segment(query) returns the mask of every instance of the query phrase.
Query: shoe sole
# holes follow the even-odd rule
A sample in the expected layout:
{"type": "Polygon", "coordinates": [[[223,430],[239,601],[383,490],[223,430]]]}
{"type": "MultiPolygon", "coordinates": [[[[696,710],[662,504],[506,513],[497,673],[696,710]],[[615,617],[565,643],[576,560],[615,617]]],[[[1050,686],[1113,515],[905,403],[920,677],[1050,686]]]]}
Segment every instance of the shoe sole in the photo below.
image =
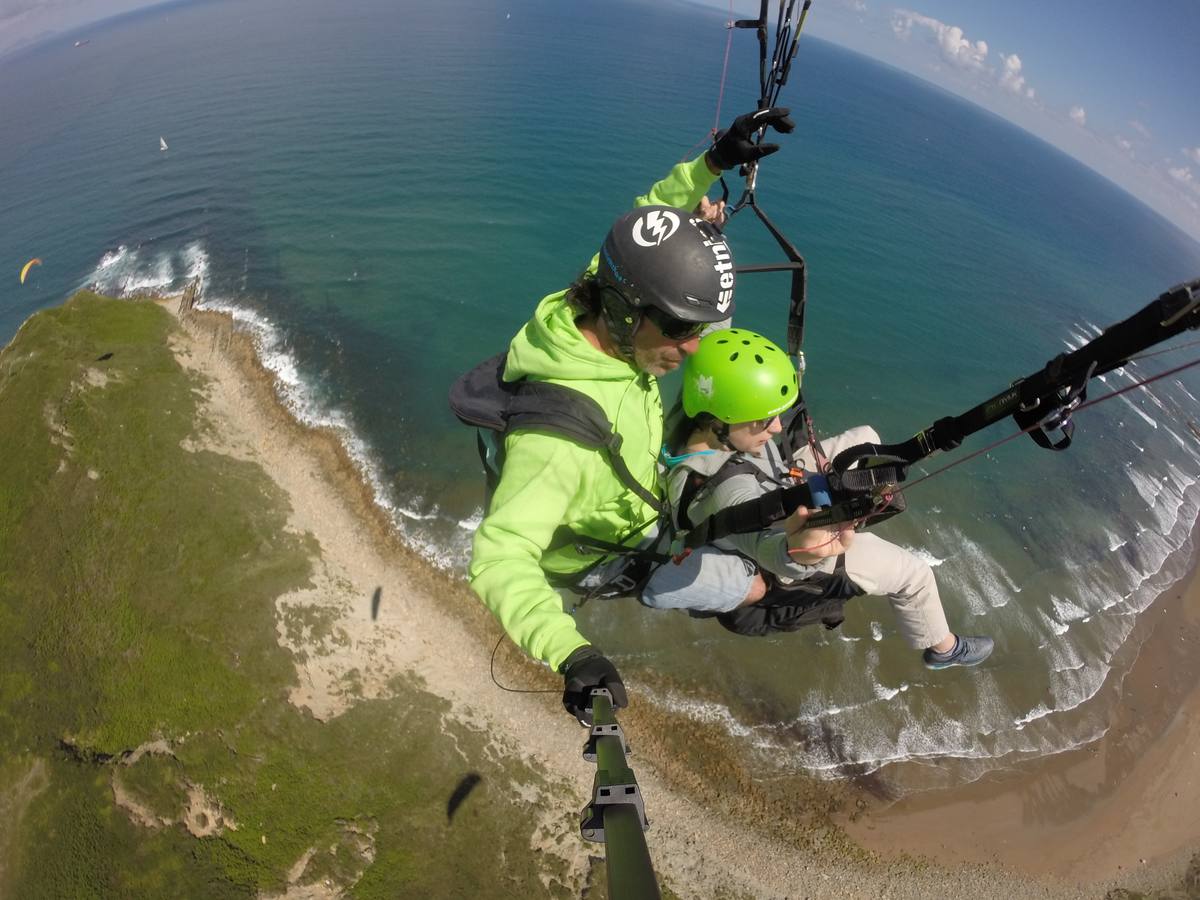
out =
{"type": "Polygon", "coordinates": [[[941,663],[936,663],[924,662],[925,667],[931,670],[940,670],[955,667],[973,667],[982,664],[990,655],[979,660],[971,662],[965,662],[957,661],[941,663]]]}

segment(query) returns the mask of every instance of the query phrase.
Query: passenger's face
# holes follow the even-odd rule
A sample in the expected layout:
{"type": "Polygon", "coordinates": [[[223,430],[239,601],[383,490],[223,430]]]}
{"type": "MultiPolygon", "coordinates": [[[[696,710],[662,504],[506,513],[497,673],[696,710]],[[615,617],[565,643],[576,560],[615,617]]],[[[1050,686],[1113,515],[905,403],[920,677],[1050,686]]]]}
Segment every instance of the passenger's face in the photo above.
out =
{"type": "Polygon", "coordinates": [[[755,455],[759,455],[761,448],[783,430],[779,415],[769,419],[759,420],[735,424],[729,427],[728,443],[737,450],[755,455]]]}
{"type": "Polygon", "coordinates": [[[657,377],[674,370],[681,364],[687,355],[696,351],[700,340],[698,333],[678,340],[665,336],[657,325],[646,316],[642,316],[640,323],[633,337],[634,361],[636,367],[641,371],[657,377]]]}

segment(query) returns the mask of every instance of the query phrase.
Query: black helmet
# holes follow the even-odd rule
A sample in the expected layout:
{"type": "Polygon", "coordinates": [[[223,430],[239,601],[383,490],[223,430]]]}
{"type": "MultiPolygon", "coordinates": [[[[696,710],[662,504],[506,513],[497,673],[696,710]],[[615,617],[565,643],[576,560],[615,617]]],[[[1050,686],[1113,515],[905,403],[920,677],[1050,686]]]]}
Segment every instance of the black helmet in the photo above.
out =
{"type": "Polygon", "coordinates": [[[700,217],[673,207],[656,205],[639,207],[618,219],[603,242],[596,278],[603,291],[603,312],[611,333],[626,356],[632,357],[632,337],[644,308],[654,308],[677,320],[700,323],[723,321],[733,316],[735,275],[732,254],[720,229],[700,217]]]}

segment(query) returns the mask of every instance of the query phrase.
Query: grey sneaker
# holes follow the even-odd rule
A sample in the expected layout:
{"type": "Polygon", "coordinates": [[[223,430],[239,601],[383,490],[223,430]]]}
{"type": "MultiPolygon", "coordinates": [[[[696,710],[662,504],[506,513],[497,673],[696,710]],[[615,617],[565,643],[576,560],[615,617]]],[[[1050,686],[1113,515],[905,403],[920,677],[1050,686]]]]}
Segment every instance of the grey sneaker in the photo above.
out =
{"type": "Polygon", "coordinates": [[[974,666],[980,664],[990,656],[994,648],[993,639],[982,636],[956,636],[956,644],[952,649],[944,653],[935,652],[931,648],[924,651],[923,658],[925,667],[936,670],[956,666],[974,666]]]}

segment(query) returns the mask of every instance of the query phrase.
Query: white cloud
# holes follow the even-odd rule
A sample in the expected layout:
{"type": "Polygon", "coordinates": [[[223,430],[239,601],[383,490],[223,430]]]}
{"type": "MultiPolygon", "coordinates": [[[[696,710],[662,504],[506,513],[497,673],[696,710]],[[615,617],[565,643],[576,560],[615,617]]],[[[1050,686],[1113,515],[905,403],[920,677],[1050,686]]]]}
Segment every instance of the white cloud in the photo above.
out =
{"type": "Polygon", "coordinates": [[[1034,90],[1026,86],[1026,78],[1021,74],[1022,68],[1022,62],[1016,53],[1009,55],[999,54],[1003,67],[999,79],[999,83],[1002,88],[1020,96],[1024,96],[1031,100],[1034,96],[1034,90]]]}
{"type": "Polygon", "coordinates": [[[910,40],[915,29],[925,31],[939,52],[940,57],[961,71],[977,76],[986,81],[993,79],[1002,90],[1030,101],[1035,99],[1035,91],[1028,83],[1023,71],[1023,62],[1017,54],[998,53],[999,71],[989,63],[989,44],[982,39],[972,41],[966,37],[962,28],[910,10],[897,9],[893,11],[891,23],[894,34],[900,40],[910,40]]]}
{"type": "Polygon", "coordinates": [[[1200,180],[1196,177],[1188,166],[1172,167],[1168,162],[1167,172],[1171,179],[1185,190],[1178,195],[1182,200],[1196,212],[1200,213],[1200,180]]]}
{"type": "Polygon", "coordinates": [[[1122,135],[1118,135],[1114,137],[1114,141],[1120,150],[1132,158],[1134,155],[1134,148],[1133,143],[1122,135]]]}
{"type": "Polygon", "coordinates": [[[986,60],[988,53],[988,44],[982,40],[972,42],[966,38],[961,28],[909,10],[898,9],[893,12],[892,27],[897,37],[907,40],[911,35],[915,25],[928,30],[936,43],[943,57],[957,67],[968,71],[983,72],[986,68],[986,60]]]}
{"type": "Polygon", "coordinates": [[[1082,106],[1076,105],[1070,108],[1068,115],[1072,122],[1081,127],[1085,126],[1086,122],[1086,113],[1082,106]]]}
{"type": "Polygon", "coordinates": [[[1148,141],[1152,140],[1153,136],[1148,127],[1138,120],[1129,120],[1129,124],[1144,140],[1148,141]]]}
{"type": "Polygon", "coordinates": [[[1184,155],[1196,163],[1200,165],[1200,146],[1185,148],[1182,151],[1184,155]]]}
{"type": "MultiPolygon", "coordinates": [[[[1173,181],[1187,190],[1196,197],[1200,197],[1200,181],[1188,166],[1172,167],[1168,162],[1167,167],[1167,173],[1173,181]]],[[[1187,201],[1195,209],[1196,205],[1193,199],[1185,194],[1181,197],[1187,201]]]]}
{"type": "Polygon", "coordinates": [[[1168,167],[1167,171],[1172,179],[1196,193],[1200,193],[1200,182],[1197,181],[1189,167],[1185,166],[1181,166],[1177,168],[1173,167],[1168,167]]]}

